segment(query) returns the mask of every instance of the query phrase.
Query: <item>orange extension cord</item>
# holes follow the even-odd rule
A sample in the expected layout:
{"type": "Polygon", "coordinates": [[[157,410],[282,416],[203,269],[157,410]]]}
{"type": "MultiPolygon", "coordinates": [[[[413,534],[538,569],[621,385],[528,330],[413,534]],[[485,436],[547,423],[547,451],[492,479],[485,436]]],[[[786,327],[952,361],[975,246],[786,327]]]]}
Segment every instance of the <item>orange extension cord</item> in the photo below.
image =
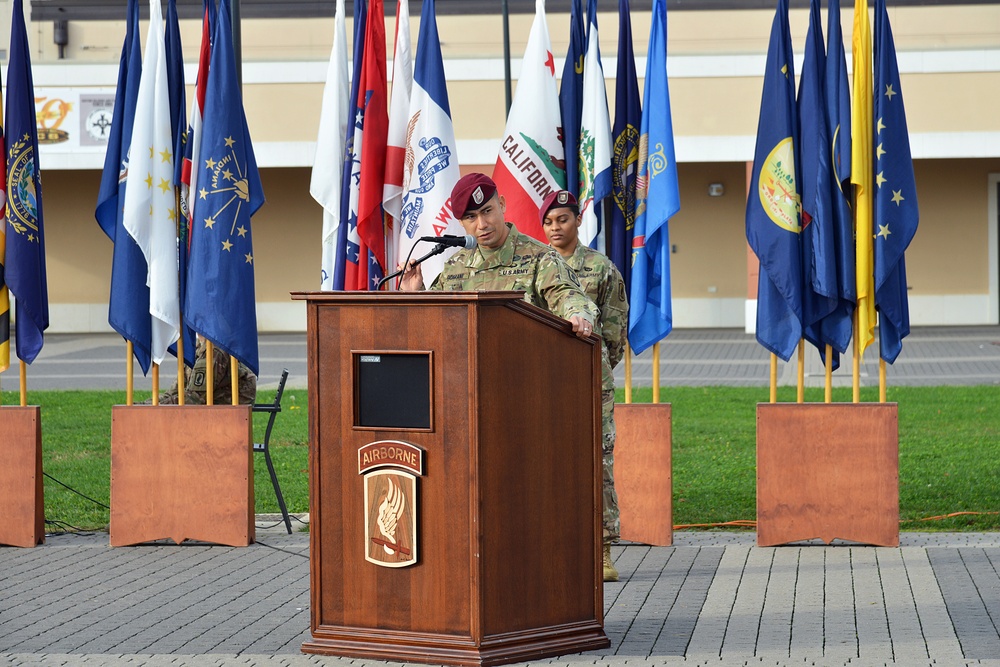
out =
{"type": "MultiPolygon", "coordinates": [[[[736,520],[724,522],[697,524],[682,524],[673,526],[673,530],[679,530],[691,528],[713,528],[730,527],[755,528],[757,522],[752,520],[736,520]]],[[[954,517],[966,515],[999,515],[1000,511],[977,512],[971,511],[964,511],[937,516],[900,520],[900,524],[912,522],[941,520],[954,517]]]]}

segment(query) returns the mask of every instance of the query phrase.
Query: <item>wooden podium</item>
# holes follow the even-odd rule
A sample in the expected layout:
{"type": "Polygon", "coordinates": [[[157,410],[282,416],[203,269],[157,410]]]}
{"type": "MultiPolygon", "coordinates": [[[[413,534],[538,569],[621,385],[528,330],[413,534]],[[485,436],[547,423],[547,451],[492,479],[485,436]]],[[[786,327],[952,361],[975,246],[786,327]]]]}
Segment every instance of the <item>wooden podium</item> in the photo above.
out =
{"type": "Polygon", "coordinates": [[[603,628],[603,589],[600,550],[600,341],[595,335],[584,341],[574,336],[568,323],[524,302],[520,292],[328,292],[292,294],[293,299],[307,300],[310,443],[310,491],[311,639],[302,646],[303,652],[442,664],[493,665],[608,647],[603,628]]]}
{"type": "Polygon", "coordinates": [[[0,526],[0,545],[23,547],[33,547],[44,542],[44,502],[41,437],[41,418],[39,406],[0,406],[0,431],[3,448],[3,464],[0,468],[0,505],[5,509],[6,517],[0,526]]]}

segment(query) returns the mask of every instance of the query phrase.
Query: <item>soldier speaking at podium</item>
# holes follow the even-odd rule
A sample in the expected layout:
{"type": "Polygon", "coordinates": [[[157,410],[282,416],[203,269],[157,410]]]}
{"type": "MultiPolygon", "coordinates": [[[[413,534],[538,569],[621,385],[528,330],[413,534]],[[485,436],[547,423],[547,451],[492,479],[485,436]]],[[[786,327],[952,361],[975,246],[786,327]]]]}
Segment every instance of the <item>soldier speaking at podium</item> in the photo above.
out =
{"type": "MultiPolygon", "coordinates": [[[[593,329],[598,315],[597,308],[584,293],[576,276],[551,248],[518,231],[515,225],[504,220],[505,202],[492,179],[481,173],[471,173],[458,180],[451,193],[452,210],[467,233],[477,239],[477,248],[460,250],[447,261],[441,273],[430,286],[430,290],[464,291],[521,290],[525,292],[524,300],[572,323],[574,332],[582,338],[598,332],[593,329]]],[[[400,290],[413,291],[425,289],[420,265],[411,261],[400,283],[400,290]]]]}

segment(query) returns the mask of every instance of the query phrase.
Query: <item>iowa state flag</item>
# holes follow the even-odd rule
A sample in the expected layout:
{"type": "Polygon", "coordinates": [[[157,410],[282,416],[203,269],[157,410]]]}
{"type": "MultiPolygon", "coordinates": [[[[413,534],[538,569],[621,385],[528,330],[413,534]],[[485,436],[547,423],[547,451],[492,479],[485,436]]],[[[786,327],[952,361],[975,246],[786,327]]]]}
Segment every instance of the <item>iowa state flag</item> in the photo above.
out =
{"type": "MultiPolygon", "coordinates": [[[[440,42],[437,29],[434,0],[423,0],[413,88],[410,105],[403,177],[404,189],[402,210],[399,220],[399,262],[403,261],[421,236],[440,236],[444,234],[465,234],[450,208],[450,192],[460,177],[459,164],[447,90],[440,42]]],[[[425,281],[429,284],[442,271],[445,260],[458,249],[453,247],[446,253],[432,257],[422,264],[425,281]]]]}
{"type": "Polygon", "coordinates": [[[564,152],[560,134],[561,123],[555,73],[555,65],[544,10],[544,0],[536,0],[536,13],[528,39],[515,95],[494,169],[493,178],[506,202],[506,218],[516,222],[519,231],[547,243],[537,213],[542,202],[550,192],[566,188],[564,152]]]}
{"type": "Polygon", "coordinates": [[[879,312],[880,354],[885,361],[893,364],[901,350],[903,338],[910,332],[904,253],[916,233],[919,217],[916,188],[894,43],[884,0],[876,0],[874,53],[875,63],[874,93],[875,143],[874,263],[875,305],[879,312]]]}

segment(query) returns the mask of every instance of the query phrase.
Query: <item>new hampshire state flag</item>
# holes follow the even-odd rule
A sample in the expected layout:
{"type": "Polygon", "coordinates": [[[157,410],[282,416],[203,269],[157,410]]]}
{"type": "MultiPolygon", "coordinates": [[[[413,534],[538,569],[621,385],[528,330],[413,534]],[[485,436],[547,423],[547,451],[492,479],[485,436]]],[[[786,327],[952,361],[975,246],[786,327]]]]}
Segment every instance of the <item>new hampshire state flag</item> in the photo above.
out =
{"type": "Polygon", "coordinates": [[[636,219],[632,250],[632,277],[629,295],[629,342],[635,354],[639,354],[669,334],[672,329],[672,315],[668,221],[680,208],[679,188],[675,155],[666,64],[667,44],[667,25],[666,0],[654,0],[642,113],[636,201],[636,219]]]}
{"type": "Polygon", "coordinates": [[[549,193],[566,187],[563,145],[559,134],[561,123],[558,95],[556,88],[555,65],[545,15],[544,0],[536,0],[536,12],[522,61],[520,75],[492,177],[506,201],[506,219],[516,221],[519,231],[547,243],[539,221],[538,210],[543,200],[549,193]]]}
{"type": "Polygon", "coordinates": [[[880,357],[892,364],[901,352],[903,338],[910,332],[904,253],[916,233],[919,217],[916,188],[894,43],[884,0],[876,0],[874,53],[875,63],[874,94],[875,142],[874,255],[875,306],[879,312],[880,357]]]}
{"type": "Polygon", "coordinates": [[[749,244],[760,261],[756,330],[756,338],[761,345],[787,362],[802,336],[802,323],[801,202],[798,186],[801,180],[798,174],[798,137],[796,115],[794,64],[788,21],[788,1],[779,0],[773,24],[767,56],[754,160],[746,211],[746,233],[749,244]]]}
{"type": "Polygon", "coordinates": [[[41,183],[39,169],[35,99],[28,43],[21,0],[14,0],[8,72],[7,104],[5,125],[7,145],[7,229],[4,271],[7,285],[16,302],[16,356],[28,364],[32,363],[42,348],[44,331],[48,328],[49,321],[41,183]]]}
{"type": "Polygon", "coordinates": [[[259,371],[251,217],[265,201],[246,121],[235,67],[228,0],[221,0],[215,28],[206,96],[199,168],[197,217],[193,220],[185,314],[192,328],[247,366],[256,375],[259,371]]]}

